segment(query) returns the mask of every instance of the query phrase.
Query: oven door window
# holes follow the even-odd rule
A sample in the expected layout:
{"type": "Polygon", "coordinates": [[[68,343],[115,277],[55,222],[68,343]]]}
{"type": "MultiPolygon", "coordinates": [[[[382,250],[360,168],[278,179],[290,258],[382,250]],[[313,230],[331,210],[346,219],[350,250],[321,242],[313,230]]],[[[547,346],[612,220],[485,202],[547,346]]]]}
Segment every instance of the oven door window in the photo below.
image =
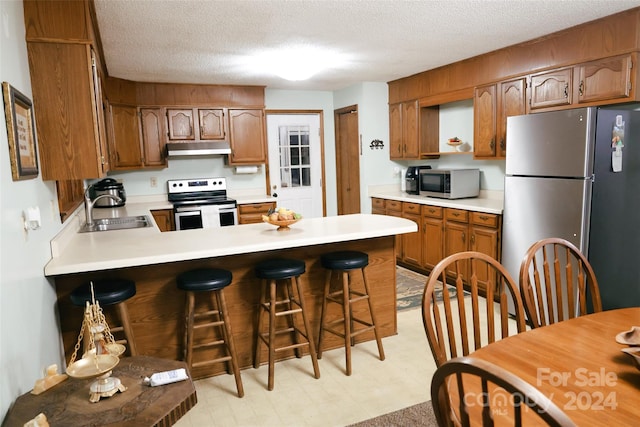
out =
{"type": "Polygon", "coordinates": [[[176,228],[177,230],[198,229],[203,228],[203,224],[201,212],[198,210],[194,211],[180,212],[175,214],[176,228]]]}
{"type": "Polygon", "coordinates": [[[222,211],[221,209],[219,216],[220,226],[231,226],[236,224],[236,215],[235,210],[231,211],[222,211]]]}

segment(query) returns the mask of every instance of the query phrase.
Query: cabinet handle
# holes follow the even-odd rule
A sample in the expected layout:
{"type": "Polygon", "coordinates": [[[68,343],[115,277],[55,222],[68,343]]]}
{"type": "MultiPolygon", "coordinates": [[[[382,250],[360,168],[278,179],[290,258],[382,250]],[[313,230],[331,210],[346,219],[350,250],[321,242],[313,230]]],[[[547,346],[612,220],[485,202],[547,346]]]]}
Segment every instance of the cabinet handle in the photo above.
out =
{"type": "Polygon", "coordinates": [[[462,232],[462,242],[464,243],[466,240],[466,233],[464,232],[462,232]]]}
{"type": "Polygon", "coordinates": [[[579,86],[579,94],[581,97],[584,93],[584,82],[585,81],[581,80],[579,86]]]}
{"type": "Polygon", "coordinates": [[[471,238],[471,244],[474,245],[475,245],[475,234],[472,234],[470,240],[471,238]]]}
{"type": "Polygon", "coordinates": [[[204,126],[202,124],[200,127],[200,134],[201,136],[205,134],[204,126]]]}
{"type": "Polygon", "coordinates": [[[480,215],[479,218],[484,221],[488,220],[489,218],[489,217],[484,215],[480,215]]]}
{"type": "Polygon", "coordinates": [[[504,138],[501,138],[500,146],[501,150],[505,151],[503,150],[505,150],[505,142],[504,138]]]}
{"type": "Polygon", "coordinates": [[[461,215],[457,212],[453,212],[452,215],[453,216],[457,217],[461,215]]]}
{"type": "Polygon", "coordinates": [[[429,210],[430,213],[434,213],[435,211],[435,209],[431,208],[429,210]]]}
{"type": "Polygon", "coordinates": [[[493,151],[495,147],[495,138],[492,138],[489,145],[491,150],[493,151]]]}
{"type": "Polygon", "coordinates": [[[569,94],[568,92],[569,86],[568,82],[567,84],[566,82],[564,89],[564,94],[565,98],[568,98],[569,94]]]}

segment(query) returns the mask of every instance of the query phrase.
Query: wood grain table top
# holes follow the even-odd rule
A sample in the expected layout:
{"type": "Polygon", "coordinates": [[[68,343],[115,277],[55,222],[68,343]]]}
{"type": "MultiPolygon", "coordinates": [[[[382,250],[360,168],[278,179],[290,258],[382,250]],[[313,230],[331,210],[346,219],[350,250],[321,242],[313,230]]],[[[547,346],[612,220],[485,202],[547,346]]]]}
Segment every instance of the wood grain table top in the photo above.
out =
{"type": "Polygon", "coordinates": [[[635,365],[632,357],[620,351],[627,346],[616,342],[616,335],[635,326],[640,326],[640,307],[606,311],[580,317],[518,334],[488,345],[474,352],[470,356],[489,361],[515,374],[543,392],[579,426],[610,426],[637,425],[640,420],[640,371],[635,365]]]}
{"type": "Polygon", "coordinates": [[[21,426],[41,413],[45,414],[51,427],[62,426],[129,426],[133,427],[152,426],[171,426],[197,403],[196,391],[191,379],[161,386],[151,387],[143,384],[142,379],[155,373],[187,367],[183,362],[144,356],[121,358],[119,363],[113,370],[112,376],[119,378],[127,390],[94,403],[89,402],[89,387],[93,379],[81,380],[70,378],[39,395],[25,394],[21,396],[14,402],[5,419],[3,425],[10,426],[21,426]]]}

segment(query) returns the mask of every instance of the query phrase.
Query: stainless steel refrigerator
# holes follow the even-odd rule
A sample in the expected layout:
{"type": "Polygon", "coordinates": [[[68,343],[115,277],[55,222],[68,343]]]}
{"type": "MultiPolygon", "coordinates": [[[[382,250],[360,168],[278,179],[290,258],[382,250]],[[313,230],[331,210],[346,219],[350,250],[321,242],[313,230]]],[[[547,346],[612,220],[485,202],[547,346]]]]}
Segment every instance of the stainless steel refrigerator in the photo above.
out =
{"type": "Polygon", "coordinates": [[[604,309],[640,305],[640,117],[639,104],[622,109],[597,108],[593,107],[516,116],[507,118],[507,144],[503,224],[502,263],[517,281],[521,262],[529,246],[541,238],[560,237],[573,242],[589,259],[598,280],[604,309]],[[613,140],[621,134],[621,128],[625,131],[621,140],[613,140]]]}

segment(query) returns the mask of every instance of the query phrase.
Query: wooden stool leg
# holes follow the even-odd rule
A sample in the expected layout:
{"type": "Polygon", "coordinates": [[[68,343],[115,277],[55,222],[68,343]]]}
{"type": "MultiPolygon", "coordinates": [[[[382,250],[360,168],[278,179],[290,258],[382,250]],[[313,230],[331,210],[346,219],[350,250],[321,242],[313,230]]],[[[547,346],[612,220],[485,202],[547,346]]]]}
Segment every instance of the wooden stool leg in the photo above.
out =
{"type": "Polygon", "coordinates": [[[298,299],[300,305],[305,331],[305,332],[309,347],[309,351],[312,361],[314,373],[316,379],[320,378],[320,374],[319,369],[314,341],[310,333],[311,330],[309,322],[307,317],[306,304],[304,300],[304,295],[301,283],[300,278],[296,276],[292,279],[295,283],[297,289],[298,299]]]}
{"type": "Polygon", "coordinates": [[[343,305],[344,327],[345,354],[346,362],[346,375],[350,376],[352,371],[351,368],[351,325],[352,327],[351,314],[349,284],[349,279],[347,271],[342,271],[343,293],[343,305]]]}
{"type": "Polygon", "coordinates": [[[320,321],[319,335],[317,347],[317,358],[321,360],[322,354],[322,343],[324,335],[324,327],[326,318],[327,306],[327,298],[329,294],[330,290],[331,278],[332,274],[331,270],[327,270],[325,276],[325,285],[324,289],[322,305],[320,321]]]}
{"type": "Polygon", "coordinates": [[[379,325],[376,319],[371,298],[370,290],[368,284],[366,273],[364,268],[362,268],[362,273],[365,290],[368,297],[367,298],[370,314],[374,328],[374,332],[376,340],[379,353],[379,357],[381,361],[385,360],[385,356],[383,348],[380,334],[379,329],[379,325]]]}
{"type": "Polygon", "coordinates": [[[184,360],[191,372],[192,366],[193,346],[194,320],[195,298],[194,292],[190,291],[186,292],[185,315],[185,324],[184,347],[184,360]]]}
{"type": "Polygon", "coordinates": [[[236,350],[233,336],[230,324],[230,320],[225,299],[223,289],[215,292],[217,303],[219,310],[222,314],[223,320],[224,322],[223,333],[229,354],[231,358],[230,361],[231,369],[235,378],[238,395],[240,397],[244,397],[244,391],[237,360],[236,350]]]}
{"type": "MultiPolygon", "coordinates": [[[[300,344],[299,329],[296,324],[295,314],[290,314],[286,316],[285,315],[288,327],[291,331],[293,343],[296,345],[294,351],[296,358],[302,358],[303,354],[302,349],[298,346],[299,342],[300,344]]],[[[286,282],[285,286],[283,290],[284,294],[284,299],[288,302],[286,308],[287,311],[294,311],[293,304],[295,304],[301,307],[299,300],[300,296],[298,293],[298,301],[293,291],[292,284],[295,278],[290,278],[286,282]]]]}
{"type": "Polygon", "coordinates": [[[122,323],[123,328],[131,356],[137,356],[137,351],[134,338],[127,307],[126,302],[122,302],[117,304],[116,304],[122,323]]]}
{"type": "Polygon", "coordinates": [[[267,284],[265,279],[261,279],[261,297],[260,304],[258,308],[258,317],[256,335],[256,339],[254,359],[254,367],[255,369],[259,368],[260,364],[261,354],[262,331],[263,325],[263,316],[265,308],[266,300],[267,284]]]}
{"type": "Polygon", "coordinates": [[[276,280],[272,279],[269,283],[270,300],[269,305],[269,329],[268,342],[269,352],[268,361],[269,365],[268,370],[268,390],[273,390],[274,386],[275,355],[276,329],[276,280]]]}

